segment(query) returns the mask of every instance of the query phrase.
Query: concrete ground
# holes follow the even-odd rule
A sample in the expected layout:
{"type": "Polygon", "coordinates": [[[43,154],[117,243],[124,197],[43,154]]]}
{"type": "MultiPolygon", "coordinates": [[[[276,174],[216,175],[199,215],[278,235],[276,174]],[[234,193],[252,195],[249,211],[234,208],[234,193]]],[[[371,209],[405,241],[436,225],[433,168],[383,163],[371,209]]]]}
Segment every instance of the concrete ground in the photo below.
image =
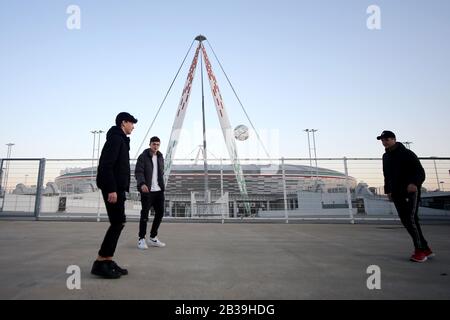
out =
{"type": "Polygon", "coordinates": [[[128,268],[130,274],[116,280],[100,279],[90,274],[90,269],[108,224],[103,222],[9,221],[1,220],[0,228],[0,299],[180,299],[185,300],[202,299],[269,299],[273,300],[296,299],[450,299],[450,225],[423,225],[424,232],[437,256],[422,264],[409,262],[408,258],[412,250],[410,238],[400,225],[338,224],[202,223],[162,223],[159,237],[168,245],[164,248],[153,248],[140,252],[136,247],[137,222],[129,222],[125,228],[119,243],[116,260],[122,266],[128,268]],[[65,283],[70,275],[65,272],[69,265],[78,265],[81,269],[81,290],[69,290],[65,283]],[[369,275],[366,268],[371,265],[378,265],[381,271],[381,290],[369,290],[366,285],[369,275]]]}

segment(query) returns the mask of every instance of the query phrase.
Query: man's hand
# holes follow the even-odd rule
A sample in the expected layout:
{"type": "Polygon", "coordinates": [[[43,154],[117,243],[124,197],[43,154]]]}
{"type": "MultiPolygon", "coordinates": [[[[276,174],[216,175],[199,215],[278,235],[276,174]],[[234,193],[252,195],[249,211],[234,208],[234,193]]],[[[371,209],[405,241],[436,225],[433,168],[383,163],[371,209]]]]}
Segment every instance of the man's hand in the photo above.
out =
{"type": "Polygon", "coordinates": [[[117,193],[115,192],[111,192],[113,193],[109,193],[108,196],[108,202],[113,204],[117,202],[117,193]]]}
{"type": "Polygon", "coordinates": [[[407,192],[410,193],[414,193],[418,191],[418,189],[416,185],[414,184],[409,184],[407,188],[407,192]]]}
{"type": "Polygon", "coordinates": [[[150,192],[148,188],[144,183],[141,187],[141,191],[144,193],[149,193],[150,192]]]}

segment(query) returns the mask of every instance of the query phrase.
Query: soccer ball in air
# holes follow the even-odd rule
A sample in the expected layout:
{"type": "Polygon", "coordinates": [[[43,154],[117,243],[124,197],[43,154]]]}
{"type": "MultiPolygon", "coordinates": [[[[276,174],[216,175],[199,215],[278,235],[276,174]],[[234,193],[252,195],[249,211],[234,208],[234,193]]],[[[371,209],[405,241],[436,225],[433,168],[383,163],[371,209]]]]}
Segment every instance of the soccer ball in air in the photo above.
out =
{"type": "Polygon", "coordinates": [[[244,125],[238,125],[234,130],[234,135],[237,141],[244,141],[248,139],[249,138],[249,134],[248,127],[244,125]]]}

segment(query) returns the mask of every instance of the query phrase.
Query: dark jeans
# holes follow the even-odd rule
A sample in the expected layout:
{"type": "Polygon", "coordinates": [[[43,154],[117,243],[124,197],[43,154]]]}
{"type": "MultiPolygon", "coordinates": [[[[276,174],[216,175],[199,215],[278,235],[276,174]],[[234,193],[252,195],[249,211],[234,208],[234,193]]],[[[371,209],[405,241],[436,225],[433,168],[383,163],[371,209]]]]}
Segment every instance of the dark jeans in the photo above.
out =
{"type": "Polygon", "coordinates": [[[141,203],[142,207],[139,228],[139,239],[145,238],[146,233],[147,229],[147,225],[149,214],[151,207],[153,207],[155,211],[155,216],[152,225],[150,236],[152,238],[156,237],[158,233],[158,229],[162,220],[164,213],[164,203],[165,199],[163,190],[157,192],[141,193],[141,203]]]}
{"type": "Polygon", "coordinates": [[[100,257],[112,257],[116,249],[117,243],[125,223],[126,223],[125,208],[125,203],[126,199],[125,192],[117,192],[117,202],[114,204],[108,202],[108,193],[102,191],[102,193],[110,223],[110,225],[106,233],[102,244],[100,249],[98,253],[100,257]]]}
{"type": "Polygon", "coordinates": [[[423,235],[419,222],[418,212],[420,199],[420,192],[415,192],[402,195],[397,195],[393,194],[392,198],[402,223],[405,227],[412,238],[414,245],[415,249],[427,249],[428,245],[423,235]]]}

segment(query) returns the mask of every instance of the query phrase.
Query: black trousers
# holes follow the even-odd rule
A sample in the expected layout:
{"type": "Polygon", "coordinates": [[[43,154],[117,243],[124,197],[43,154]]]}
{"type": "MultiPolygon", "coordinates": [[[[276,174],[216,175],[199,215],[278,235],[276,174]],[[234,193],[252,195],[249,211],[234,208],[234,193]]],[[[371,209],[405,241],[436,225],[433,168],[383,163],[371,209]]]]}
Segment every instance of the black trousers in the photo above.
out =
{"type": "Polygon", "coordinates": [[[106,233],[100,249],[98,255],[102,257],[110,257],[114,256],[119,237],[126,222],[125,209],[125,202],[126,200],[125,191],[117,192],[117,202],[113,204],[108,202],[108,193],[102,191],[102,193],[110,223],[110,225],[106,233]]]}
{"type": "Polygon", "coordinates": [[[420,199],[420,192],[416,192],[400,195],[392,194],[392,198],[402,223],[405,227],[412,238],[414,245],[416,249],[428,249],[428,244],[423,235],[419,222],[418,212],[420,199]]]}
{"type": "Polygon", "coordinates": [[[155,216],[153,221],[151,231],[149,236],[153,238],[156,237],[158,233],[158,229],[161,223],[162,219],[164,215],[164,203],[165,199],[163,191],[156,191],[158,192],[141,193],[141,203],[142,207],[139,228],[139,239],[145,238],[146,233],[147,229],[147,224],[151,207],[153,207],[155,211],[155,216]]]}

